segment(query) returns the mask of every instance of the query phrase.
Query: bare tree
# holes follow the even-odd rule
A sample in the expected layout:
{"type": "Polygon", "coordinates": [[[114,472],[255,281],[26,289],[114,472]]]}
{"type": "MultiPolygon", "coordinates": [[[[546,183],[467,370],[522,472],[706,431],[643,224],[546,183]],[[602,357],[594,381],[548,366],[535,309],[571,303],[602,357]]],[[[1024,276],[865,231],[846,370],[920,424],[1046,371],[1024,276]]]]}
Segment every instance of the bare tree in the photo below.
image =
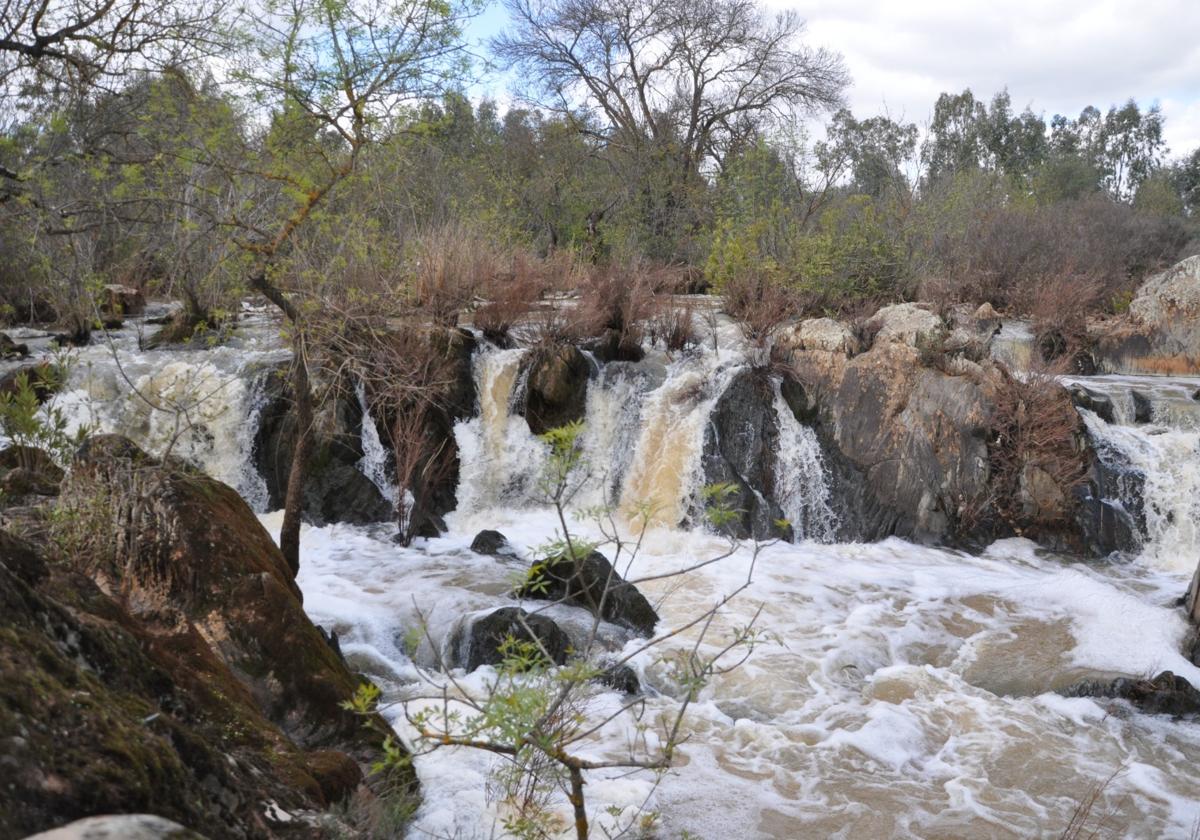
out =
{"type": "Polygon", "coordinates": [[[581,105],[602,117],[604,140],[625,147],[673,145],[678,166],[687,174],[713,160],[732,137],[746,134],[774,116],[837,106],[848,78],[840,56],[822,48],[811,48],[799,42],[805,25],[793,11],[767,14],[752,0],[667,0],[505,0],[515,28],[493,42],[498,57],[523,70],[529,95],[549,107],[565,110],[581,105]]]}

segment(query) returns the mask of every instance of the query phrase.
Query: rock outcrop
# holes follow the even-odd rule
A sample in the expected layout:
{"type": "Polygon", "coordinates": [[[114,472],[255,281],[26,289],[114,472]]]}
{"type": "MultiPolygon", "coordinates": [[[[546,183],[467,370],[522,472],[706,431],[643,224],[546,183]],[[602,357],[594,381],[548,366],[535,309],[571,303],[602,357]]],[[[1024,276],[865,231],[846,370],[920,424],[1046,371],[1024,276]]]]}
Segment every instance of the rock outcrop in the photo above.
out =
{"type": "Polygon", "coordinates": [[[593,551],[576,561],[564,556],[534,563],[525,582],[513,593],[520,598],[554,601],[583,608],[607,621],[626,627],[644,636],[651,636],[658,621],[658,615],[648,601],[637,588],[623,579],[605,556],[597,551],[593,551]]]}
{"type": "Polygon", "coordinates": [[[476,553],[499,558],[508,558],[517,557],[518,553],[501,532],[493,530],[483,530],[476,535],[471,543],[470,550],[476,553]]]}
{"type": "Polygon", "coordinates": [[[999,325],[992,312],[954,312],[946,322],[924,305],[904,304],[885,308],[868,320],[863,332],[871,339],[868,350],[850,356],[843,344],[794,344],[790,364],[803,388],[813,425],[822,443],[832,485],[832,506],[840,515],[840,539],[872,540],[894,535],[921,541],[976,546],[1015,532],[1061,546],[1099,540],[1094,534],[1079,535],[1088,521],[1082,497],[1087,496],[1085,479],[1093,467],[1080,423],[1066,391],[1052,382],[1037,383],[1038,413],[1024,406],[1035,394],[986,358],[987,345],[999,325]],[[1026,431],[1046,413],[1062,423],[1032,444],[1026,431]]]}
{"type": "MultiPolygon", "coordinates": [[[[318,525],[334,522],[365,523],[388,521],[394,517],[394,510],[375,485],[357,466],[363,456],[362,441],[363,412],[352,386],[345,382],[325,385],[318,397],[313,431],[314,439],[307,470],[303,511],[305,520],[318,525]]],[[[266,484],[271,509],[283,508],[296,439],[293,403],[287,376],[288,364],[264,371],[257,386],[265,392],[254,448],[255,463],[266,484]]]]}
{"type": "Polygon", "coordinates": [[[516,401],[516,412],[525,418],[532,433],[541,434],[551,429],[583,419],[585,412],[588,380],[593,371],[592,364],[579,348],[568,344],[549,347],[538,347],[529,351],[522,360],[518,374],[518,382],[522,384],[522,390],[516,401]]]}
{"type": "Polygon", "coordinates": [[[216,837],[273,837],[295,828],[291,815],[318,810],[358,790],[363,767],[378,756],[379,739],[341,707],[358,683],[302,611],[300,594],[279,549],[235,491],[177,462],[158,462],[121,437],[98,435],[84,444],[64,484],[52,525],[54,539],[41,548],[0,533],[0,836],[18,836],[96,814],[150,812],[216,837]]]}
{"type": "Polygon", "coordinates": [[[1100,371],[1114,373],[1195,375],[1200,372],[1200,255],[1188,258],[1144,281],[1131,302],[1127,313],[1121,316],[1091,323],[1089,333],[1094,345],[1093,353],[1100,371]]]}
{"type": "Polygon", "coordinates": [[[705,435],[703,463],[705,485],[728,484],[737,489],[725,502],[737,513],[736,518],[718,525],[718,529],[735,537],[766,539],[789,536],[789,529],[775,524],[785,518],[776,498],[776,452],[781,445],[779,425],[775,410],[774,389],[770,372],[761,368],[751,368],[737,374],[720,397],[710,415],[705,435]]]}

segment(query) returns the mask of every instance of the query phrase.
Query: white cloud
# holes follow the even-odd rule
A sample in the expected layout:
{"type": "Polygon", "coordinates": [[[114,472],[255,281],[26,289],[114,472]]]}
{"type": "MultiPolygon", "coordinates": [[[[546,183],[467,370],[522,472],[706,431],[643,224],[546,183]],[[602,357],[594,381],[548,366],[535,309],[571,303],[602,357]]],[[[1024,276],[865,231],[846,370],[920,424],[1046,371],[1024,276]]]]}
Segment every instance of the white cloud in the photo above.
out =
{"type": "MultiPolygon", "coordinates": [[[[1145,107],[1159,101],[1167,118],[1167,140],[1174,156],[1200,146],[1200,6],[1197,0],[1010,0],[814,0],[796,8],[808,19],[809,42],[841,51],[855,81],[847,96],[853,111],[863,116],[884,110],[923,125],[939,92],[971,88],[978,96],[987,97],[1007,86],[1016,107],[1029,105],[1036,113],[1077,115],[1089,103],[1103,109],[1133,97],[1145,107]]],[[[767,0],[777,8],[795,7],[789,0],[767,0]]]]}

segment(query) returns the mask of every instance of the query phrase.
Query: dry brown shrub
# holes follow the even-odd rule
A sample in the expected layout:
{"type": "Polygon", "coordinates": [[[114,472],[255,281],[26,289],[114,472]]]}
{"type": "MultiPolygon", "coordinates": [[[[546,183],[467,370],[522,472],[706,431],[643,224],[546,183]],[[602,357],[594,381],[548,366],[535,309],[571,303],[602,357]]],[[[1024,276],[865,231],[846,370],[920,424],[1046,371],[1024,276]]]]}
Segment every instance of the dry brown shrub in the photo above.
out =
{"type": "Polygon", "coordinates": [[[1001,520],[1019,535],[1028,530],[1065,524],[1070,514],[1072,492],[1086,480],[1087,464],[1078,442],[1083,432],[1081,420],[1067,392],[1050,372],[1033,372],[1019,379],[1000,366],[998,379],[993,382],[993,411],[989,428],[990,503],[1001,520]],[[1062,505],[1056,510],[1028,511],[1023,506],[1023,480],[1039,471],[1062,493],[1062,505]]]}
{"type": "Polygon", "coordinates": [[[579,289],[579,302],[574,312],[580,335],[592,337],[612,331],[621,346],[640,345],[646,324],[654,313],[654,275],[637,262],[600,267],[594,270],[579,289]]]}
{"type": "Polygon", "coordinates": [[[695,307],[693,302],[687,299],[679,300],[669,295],[661,295],[654,298],[653,305],[654,314],[649,321],[648,336],[653,343],[661,343],[666,350],[671,353],[681,352],[697,345],[700,339],[695,322],[695,307]]]}
{"type": "Polygon", "coordinates": [[[480,289],[490,289],[505,272],[505,259],[501,250],[485,238],[461,224],[449,224],[422,233],[417,237],[407,273],[410,303],[421,310],[438,324],[456,325],[460,313],[480,289]]]}
{"type": "Polygon", "coordinates": [[[745,275],[727,283],[724,290],[724,307],[726,312],[738,322],[747,340],[757,347],[766,347],[778,330],[796,314],[798,305],[793,293],[782,284],[772,281],[764,275],[745,275]]]}

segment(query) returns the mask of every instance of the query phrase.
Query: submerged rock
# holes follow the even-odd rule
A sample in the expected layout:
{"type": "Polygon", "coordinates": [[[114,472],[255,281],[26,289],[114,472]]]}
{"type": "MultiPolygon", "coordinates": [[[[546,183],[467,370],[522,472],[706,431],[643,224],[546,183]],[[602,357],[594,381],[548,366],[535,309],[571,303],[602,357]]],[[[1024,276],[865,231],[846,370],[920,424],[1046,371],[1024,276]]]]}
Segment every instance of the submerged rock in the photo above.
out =
{"type": "Polygon", "coordinates": [[[28,347],[25,343],[18,344],[6,333],[0,332],[0,358],[8,359],[19,358],[23,358],[29,355],[28,347]]]}
{"type": "Polygon", "coordinates": [[[636,671],[630,665],[615,665],[605,669],[596,678],[596,682],[607,687],[627,695],[638,695],[641,691],[641,685],[636,671]]]}
{"type": "Polygon", "coordinates": [[[652,635],[658,620],[657,614],[646,598],[631,584],[623,580],[603,554],[593,551],[575,562],[564,556],[534,563],[524,584],[515,591],[515,597],[555,601],[582,608],[612,623],[627,627],[644,636],[652,635]]]}
{"type": "Polygon", "coordinates": [[[570,646],[570,641],[566,633],[549,617],[538,614],[531,614],[518,607],[503,607],[471,622],[466,639],[453,647],[462,654],[456,663],[470,672],[484,665],[500,665],[506,656],[502,649],[508,640],[536,643],[552,664],[559,665],[565,664],[570,646]]]}
{"type": "Polygon", "coordinates": [[[1200,692],[1185,679],[1169,671],[1163,671],[1151,679],[1126,678],[1122,677],[1108,682],[1100,681],[1084,681],[1064,691],[1067,697],[1087,697],[1101,699],[1118,699],[1128,701],[1140,711],[1152,714],[1167,714],[1175,716],[1191,716],[1200,715],[1200,692]]]}
{"type": "Polygon", "coordinates": [[[1115,422],[1114,406],[1110,397],[1076,384],[1068,389],[1069,393],[1074,404],[1078,407],[1086,409],[1094,413],[1107,423],[1115,422]]]}
{"type": "Polygon", "coordinates": [[[494,557],[516,557],[518,553],[503,534],[494,530],[482,530],[476,535],[471,544],[470,550],[476,553],[494,557]]]}

